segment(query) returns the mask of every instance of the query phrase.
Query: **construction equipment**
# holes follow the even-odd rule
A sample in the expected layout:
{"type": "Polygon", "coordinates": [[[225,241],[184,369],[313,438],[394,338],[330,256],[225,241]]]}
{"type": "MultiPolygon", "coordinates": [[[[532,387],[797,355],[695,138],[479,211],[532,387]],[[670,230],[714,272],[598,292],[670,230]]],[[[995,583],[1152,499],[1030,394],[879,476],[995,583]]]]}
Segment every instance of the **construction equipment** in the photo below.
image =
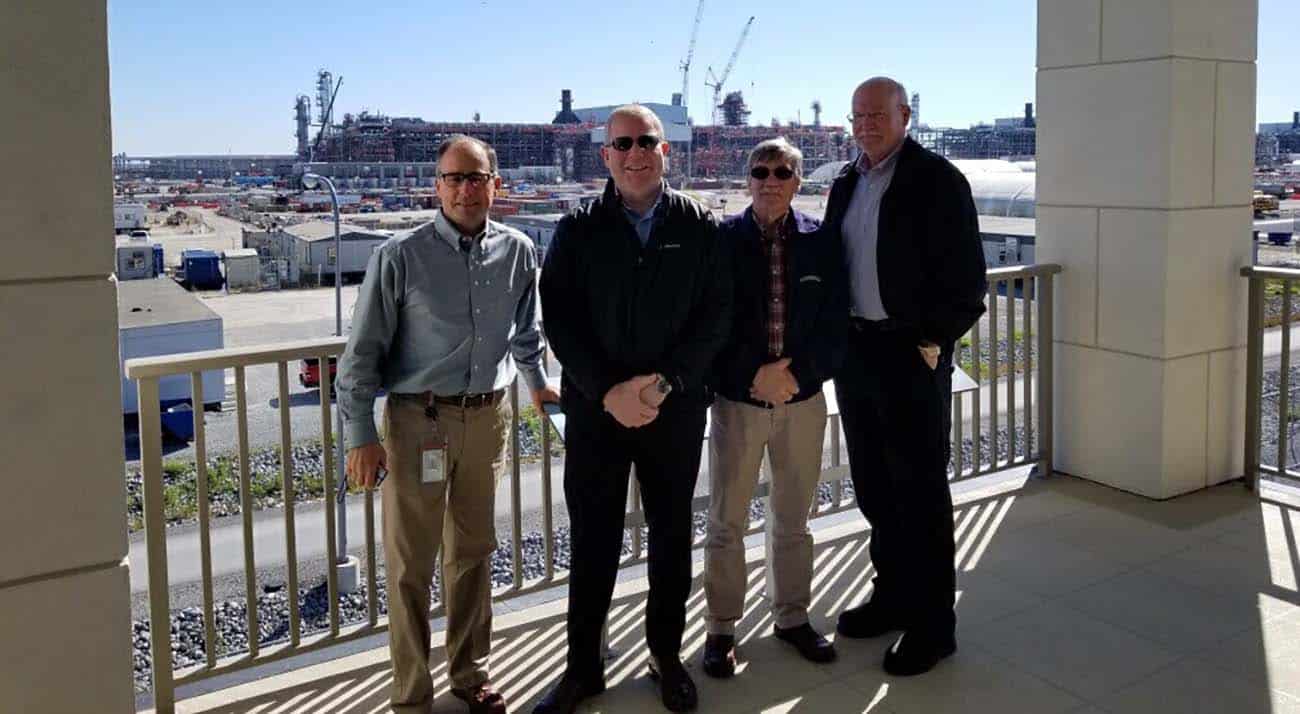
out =
{"type": "Polygon", "coordinates": [[[689,74],[701,22],[704,4],[704,0],[699,0],[687,52],[685,59],[679,64],[682,71],[682,106],[689,109],[689,74]]]}
{"type": "Polygon", "coordinates": [[[722,88],[734,67],[740,51],[746,39],[755,17],[751,16],[744,27],[737,43],[721,76],[715,77],[711,65],[707,71],[709,78],[705,83],[713,89],[712,110],[712,125],[718,125],[718,114],[722,100],[722,88]]]}

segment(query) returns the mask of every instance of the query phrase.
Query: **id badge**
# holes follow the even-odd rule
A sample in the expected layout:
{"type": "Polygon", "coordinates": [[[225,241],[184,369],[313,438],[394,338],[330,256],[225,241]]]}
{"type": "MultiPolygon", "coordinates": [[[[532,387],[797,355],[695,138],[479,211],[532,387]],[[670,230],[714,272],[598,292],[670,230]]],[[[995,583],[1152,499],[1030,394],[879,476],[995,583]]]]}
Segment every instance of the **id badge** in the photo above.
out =
{"type": "Polygon", "coordinates": [[[421,482],[427,484],[441,482],[446,479],[447,467],[447,452],[444,445],[422,449],[421,482]]]}
{"type": "Polygon", "coordinates": [[[445,481],[449,470],[449,455],[446,446],[446,440],[441,434],[435,421],[431,429],[431,433],[423,441],[421,445],[421,482],[426,484],[445,481]]]}

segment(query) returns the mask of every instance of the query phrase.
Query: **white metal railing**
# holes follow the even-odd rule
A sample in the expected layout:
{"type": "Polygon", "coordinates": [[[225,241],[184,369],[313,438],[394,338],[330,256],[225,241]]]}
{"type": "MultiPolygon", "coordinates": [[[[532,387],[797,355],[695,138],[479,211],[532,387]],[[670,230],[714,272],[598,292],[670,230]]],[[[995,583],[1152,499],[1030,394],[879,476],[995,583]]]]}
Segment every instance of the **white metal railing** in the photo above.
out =
{"type": "Polygon", "coordinates": [[[1300,280],[1300,269],[1247,266],[1239,271],[1249,282],[1247,344],[1244,457],[1245,486],[1254,490],[1263,475],[1300,484],[1299,464],[1294,454],[1297,441],[1295,431],[1300,425],[1300,413],[1293,404],[1295,389],[1292,385],[1291,328],[1295,310],[1294,299],[1296,283],[1300,280]],[[1265,332],[1270,321],[1269,307],[1272,298],[1277,298],[1280,346],[1277,383],[1265,391],[1266,382],[1270,381],[1265,371],[1265,332]],[[1263,420],[1267,414],[1274,428],[1265,433],[1263,420]]]}
{"type": "MultiPolygon", "coordinates": [[[[127,377],[138,382],[140,413],[140,462],[144,485],[144,521],[148,571],[150,639],[154,706],[160,714],[175,711],[176,687],[386,631],[387,623],[379,614],[374,492],[363,493],[366,617],[359,625],[340,621],[339,588],[335,567],[326,567],[329,627],[321,633],[305,633],[298,601],[298,545],[295,540],[295,498],[288,366],[300,360],[314,357],[321,366],[319,395],[324,485],[324,545],[328,564],[337,563],[334,458],[329,359],[343,353],[345,338],[334,338],[127,360],[127,377]],[[164,376],[189,374],[196,394],[204,370],[234,370],[238,445],[239,483],[248,651],[219,658],[216,644],[206,442],[203,410],[194,409],[194,448],[205,662],[177,673],[173,665],[158,384],[164,376]],[[270,363],[277,366],[287,599],[289,629],[284,642],[262,644],[259,634],[245,369],[270,363]]],[[[971,375],[978,386],[954,388],[952,435],[955,442],[952,481],[969,479],[1017,466],[1036,465],[1040,474],[1051,474],[1052,281],[1060,266],[1042,265],[990,270],[988,327],[970,332],[971,375]],[[973,437],[973,458],[967,461],[961,451],[966,433],[973,437]],[[990,347],[987,368],[979,357],[984,339],[990,347]],[[985,454],[980,436],[989,436],[991,453],[985,454]],[[1017,440],[1017,413],[1026,438],[1017,440]],[[1000,436],[999,424],[1008,426],[1006,439],[1000,436]],[[1033,346],[1038,352],[1035,386],[1033,346]],[[1021,329],[1016,329],[1017,302],[1021,329]],[[983,384],[986,368],[992,377],[983,384]]],[[[525,578],[518,388],[512,388],[510,507],[511,583],[494,591],[495,599],[507,599],[567,582],[567,574],[555,570],[555,523],[552,488],[551,428],[541,428],[540,500],[544,565],[540,578],[525,578]]],[[[857,507],[846,491],[840,418],[832,399],[828,422],[830,457],[820,480],[831,485],[828,502],[815,498],[811,516],[820,517],[857,507]]],[[[631,554],[623,559],[624,566],[645,561],[644,518],[633,478],[625,527],[630,528],[631,554]]],[[[707,511],[708,494],[694,498],[695,511],[707,511]]],[[[755,498],[768,494],[766,479],[757,488],[755,498]]],[[[443,605],[436,603],[429,616],[443,615],[443,605]]],[[[760,532],[765,524],[755,521],[748,533],[760,532]]]]}

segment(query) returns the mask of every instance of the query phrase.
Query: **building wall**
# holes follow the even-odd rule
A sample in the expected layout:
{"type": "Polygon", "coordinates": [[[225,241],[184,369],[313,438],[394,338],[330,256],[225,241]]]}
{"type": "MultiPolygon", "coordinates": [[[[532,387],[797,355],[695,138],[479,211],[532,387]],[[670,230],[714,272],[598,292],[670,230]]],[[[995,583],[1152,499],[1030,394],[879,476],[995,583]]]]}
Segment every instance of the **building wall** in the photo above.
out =
{"type": "Polygon", "coordinates": [[[0,507],[0,635],[0,712],[134,712],[129,611],[120,382],[117,375],[117,320],[115,291],[109,277],[114,265],[112,194],[106,4],[63,0],[0,4],[0,106],[22,110],[0,112],[0,136],[22,138],[0,142],[0,165],[27,168],[0,174],[0,215],[5,216],[5,236],[34,236],[40,240],[7,241],[9,250],[0,265],[0,359],[6,367],[0,373],[0,479],[8,486],[0,507]]]}

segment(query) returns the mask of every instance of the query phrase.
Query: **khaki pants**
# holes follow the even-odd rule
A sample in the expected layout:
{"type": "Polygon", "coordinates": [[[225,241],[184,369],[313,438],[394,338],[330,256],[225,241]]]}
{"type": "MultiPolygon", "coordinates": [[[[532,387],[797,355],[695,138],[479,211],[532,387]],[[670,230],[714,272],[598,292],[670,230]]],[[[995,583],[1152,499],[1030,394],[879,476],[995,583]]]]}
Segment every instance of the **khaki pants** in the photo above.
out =
{"type": "Polygon", "coordinates": [[[386,566],[390,632],[390,652],[394,674],[393,705],[416,705],[431,697],[433,690],[430,668],[430,587],[440,546],[443,565],[442,597],[447,617],[446,650],[452,687],[469,688],[486,681],[491,629],[490,556],[495,549],[494,504],[496,481],[503,470],[505,437],[510,420],[509,402],[468,409],[438,404],[438,425],[446,439],[450,466],[444,482],[421,483],[421,447],[433,424],[425,414],[426,399],[396,394],[389,396],[384,413],[385,445],[389,475],[382,485],[383,521],[382,528],[386,566]]]}
{"type": "Polygon", "coordinates": [[[743,538],[748,525],[748,510],[758,479],[765,446],[772,469],[772,481],[768,499],[766,544],[769,591],[776,625],[788,629],[808,622],[813,552],[813,539],[806,523],[819,480],[827,410],[823,394],[801,402],[767,409],[718,397],[712,408],[712,423],[709,441],[711,495],[705,551],[705,590],[707,609],[707,627],[709,634],[734,634],[736,621],[743,617],[746,580],[743,538]]]}

